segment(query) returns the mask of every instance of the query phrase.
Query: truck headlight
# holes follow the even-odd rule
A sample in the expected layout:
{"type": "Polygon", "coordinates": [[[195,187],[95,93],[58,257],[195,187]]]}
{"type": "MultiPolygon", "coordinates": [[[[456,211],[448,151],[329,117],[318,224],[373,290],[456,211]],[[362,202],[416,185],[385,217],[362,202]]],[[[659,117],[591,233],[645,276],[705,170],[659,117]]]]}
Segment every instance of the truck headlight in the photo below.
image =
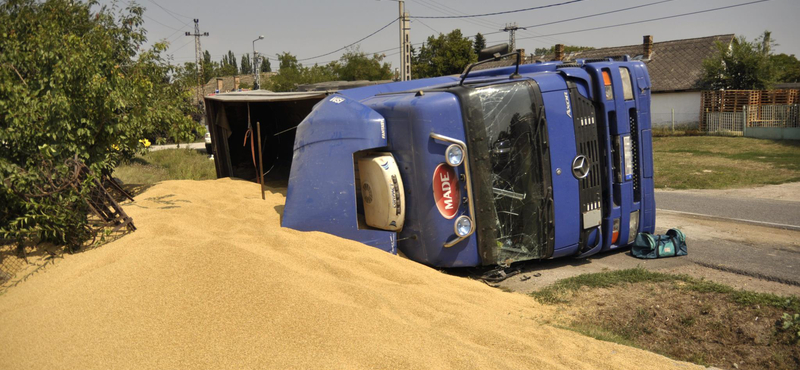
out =
{"type": "MultiPolygon", "coordinates": [[[[624,164],[625,168],[624,175],[624,180],[627,181],[632,179],[634,170],[633,167],[633,152],[632,143],[630,135],[622,136],[623,146],[624,164]]],[[[636,134],[635,132],[631,134],[636,134]]]]}
{"type": "Polygon", "coordinates": [[[637,211],[632,212],[630,216],[629,227],[629,233],[628,244],[633,243],[638,233],[639,219],[639,210],[635,210],[637,211]]]}
{"type": "Polygon", "coordinates": [[[455,234],[460,237],[464,237],[470,234],[473,226],[472,221],[468,216],[463,215],[458,217],[455,223],[454,230],[455,228],[455,234]]]}
{"type": "Polygon", "coordinates": [[[445,155],[448,165],[455,167],[461,165],[464,159],[464,152],[460,145],[452,144],[446,150],[445,155]]]}

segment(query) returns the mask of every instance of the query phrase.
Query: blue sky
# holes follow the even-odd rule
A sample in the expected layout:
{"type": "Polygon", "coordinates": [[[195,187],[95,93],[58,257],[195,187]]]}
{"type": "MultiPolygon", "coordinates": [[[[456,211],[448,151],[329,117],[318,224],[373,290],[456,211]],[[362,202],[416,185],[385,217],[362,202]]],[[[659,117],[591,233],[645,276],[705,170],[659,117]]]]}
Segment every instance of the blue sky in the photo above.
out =
{"type": "MultiPolygon", "coordinates": [[[[231,49],[239,60],[243,52],[252,53],[252,40],[263,34],[266,39],[256,42],[256,50],[274,59],[276,53],[288,51],[302,59],[324,54],[356,41],[379,29],[398,17],[398,2],[385,0],[291,1],[136,0],[145,8],[145,24],[150,42],[165,39],[170,41],[170,53],[178,63],[194,60],[194,39],[183,34],[193,30],[192,18],[199,18],[201,31],[210,33],[210,37],[202,37],[202,47],[210,52],[214,60],[219,61],[224,53],[231,49]]],[[[800,21],[800,0],[773,0],[740,7],[669,19],[584,32],[564,33],[572,31],[638,21],[745,3],[754,0],[672,0],[627,11],[530,28],[517,34],[517,46],[532,52],[535,48],[551,46],[558,43],[598,47],[639,44],[643,35],[653,35],[656,42],[731,33],[754,39],[765,30],[770,30],[778,45],[774,51],[800,56],[800,21]]],[[[412,19],[410,40],[415,44],[438,32],[446,33],[458,27],[466,35],[497,32],[487,36],[490,45],[507,41],[507,33],[498,33],[505,23],[515,22],[520,26],[534,26],[575,17],[588,16],[607,11],[659,2],[659,0],[584,0],[551,8],[486,17],[463,19],[412,19]]],[[[447,16],[505,11],[566,2],[571,0],[500,0],[496,1],[462,0],[407,0],[405,9],[412,16],[447,16]]],[[[395,68],[399,67],[398,22],[360,43],[361,51],[384,53],[395,68]]],[[[319,58],[303,61],[304,64],[323,63],[338,59],[341,51],[319,58]]]]}

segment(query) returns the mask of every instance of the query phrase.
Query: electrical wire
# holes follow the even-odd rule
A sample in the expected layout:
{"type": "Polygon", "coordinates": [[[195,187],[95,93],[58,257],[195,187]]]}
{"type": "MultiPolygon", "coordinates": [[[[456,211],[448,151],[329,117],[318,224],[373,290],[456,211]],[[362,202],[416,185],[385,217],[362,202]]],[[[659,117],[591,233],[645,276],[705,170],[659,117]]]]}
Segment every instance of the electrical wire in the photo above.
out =
{"type": "Polygon", "coordinates": [[[450,19],[471,18],[491,16],[523,12],[561,6],[584,1],[585,0],[571,0],[564,2],[551,4],[528,8],[505,11],[488,13],[467,15],[436,16],[411,16],[411,18],[434,19],[450,19]]]}
{"type": "Polygon", "coordinates": [[[527,26],[524,28],[534,28],[549,25],[577,20],[590,18],[605,15],[636,9],[660,4],[673,1],[675,0],[662,0],[646,4],[613,10],[599,13],[595,13],[583,16],[565,19],[550,22],[527,26]]]}
{"type": "Polygon", "coordinates": [[[418,22],[424,26],[431,30],[436,34],[440,34],[442,32],[440,32],[418,19],[413,22],[418,22]]]}
{"type": "Polygon", "coordinates": [[[330,52],[311,57],[299,59],[298,57],[297,61],[305,61],[322,57],[333,54],[340,51],[359,43],[371,37],[385,29],[399,20],[399,16],[384,26],[368,35],[352,43],[330,52]]]}
{"type": "Polygon", "coordinates": [[[149,0],[149,1],[163,10],[171,16],[180,22],[185,22],[175,16],[177,15],[187,19],[193,19],[190,17],[184,16],[177,13],[171,11],[162,6],[155,1],[153,0],[149,0]]]}
{"type": "MultiPolygon", "coordinates": [[[[654,18],[611,25],[568,31],[549,34],[538,36],[537,37],[543,37],[576,33],[598,30],[618,27],[637,24],[669,19],[705,13],[722,10],[771,1],[772,0],[757,0],[744,3],[708,9],[704,10],[685,13],[668,16],[654,18]]],[[[527,39],[534,38],[536,37],[523,37],[518,39],[527,39]]]]}

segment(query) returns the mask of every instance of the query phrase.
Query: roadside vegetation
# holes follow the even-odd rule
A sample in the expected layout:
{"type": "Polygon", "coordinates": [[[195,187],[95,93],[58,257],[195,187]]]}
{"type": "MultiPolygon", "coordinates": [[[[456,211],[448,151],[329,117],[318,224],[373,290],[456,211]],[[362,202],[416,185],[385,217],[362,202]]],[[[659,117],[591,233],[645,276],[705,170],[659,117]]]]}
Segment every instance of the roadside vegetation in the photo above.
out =
{"type": "Polygon", "coordinates": [[[201,151],[190,149],[168,149],[149,152],[135,157],[128,162],[117,167],[113,175],[121,180],[126,186],[133,185],[151,185],[161,181],[170,180],[204,180],[217,178],[213,160],[209,160],[208,155],[201,151]]]}
{"type": "Polygon", "coordinates": [[[800,365],[800,299],[733,289],[728,286],[683,275],[674,275],[648,271],[641,268],[580,275],[560,281],[531,295],[542,304],[561,305],[565,314],[550,322],[556,326],[576,331],[594,338],[649,350],[680,360],[726,368],[773,369],[797,369],[800,365]]]}
{"type": "Polygon", "coordinates": [[[717,189],[751,187],[800,181],[800,141],[777,141],[738,137],[702,136],[670,136],[653,138],[655,188],[688,189],[717,189]]]}

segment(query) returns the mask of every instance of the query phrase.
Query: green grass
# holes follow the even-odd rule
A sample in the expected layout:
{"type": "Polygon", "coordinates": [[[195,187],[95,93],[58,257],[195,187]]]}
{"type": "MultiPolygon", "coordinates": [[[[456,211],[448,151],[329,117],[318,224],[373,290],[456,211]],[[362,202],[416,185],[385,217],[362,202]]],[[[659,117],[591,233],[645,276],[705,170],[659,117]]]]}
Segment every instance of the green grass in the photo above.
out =
{"type": "Polygon", "coordinates": [[[800,299],[794,296],[784,297],[768,293],[758,293],[735,289],[729,286],[705,280],[693,278],[687,275],[676,275],[649,271],[643,268],[629,269],[580,275],[561,280],[549,286],[531,294],[539,303],[548,304],[569,303],[569,295],[583,287],[594,288],[607,288],[624,284],[672,282],[682,282],[683,284],[673,286],[678,290],[687,290],[702,293],[709,293],[713,292],[726,295],[730,301],[743,306],[753,306],[758,305],[778,308],[795,312],[800,312],[800,299]]]}
{"type": "Polygon", "coordinates": [[[196,150],[188,149],[170,149],[150,152],[135,158],[130,163],[118,166],[113,175],[119,178],[126,184],[133,184],[148,185],[167,180],[197,180],[216,179],[216,174],[213,160],[209,160],[207,155],[196,150]]]}
{"type": "Polygon", "coordinates": [[[800,181],[800,141],[777,141],[738,137],[705,136],[653,137],[654,164],[655,170],[654,178],[656,188],[689,189],[717,189],[751,187],[800,181]]]}
{"type": "Polygon", "coordinates": [[[558,325],[554,325],[555,327],[576,332],[589,337],[603,341],[611,342],[631,347],[642,348],[635,343],[634,340],[624,335],[613,332],[604,328],[600,325],[582,322],[575,322],[568,326],[558,325]]]}

